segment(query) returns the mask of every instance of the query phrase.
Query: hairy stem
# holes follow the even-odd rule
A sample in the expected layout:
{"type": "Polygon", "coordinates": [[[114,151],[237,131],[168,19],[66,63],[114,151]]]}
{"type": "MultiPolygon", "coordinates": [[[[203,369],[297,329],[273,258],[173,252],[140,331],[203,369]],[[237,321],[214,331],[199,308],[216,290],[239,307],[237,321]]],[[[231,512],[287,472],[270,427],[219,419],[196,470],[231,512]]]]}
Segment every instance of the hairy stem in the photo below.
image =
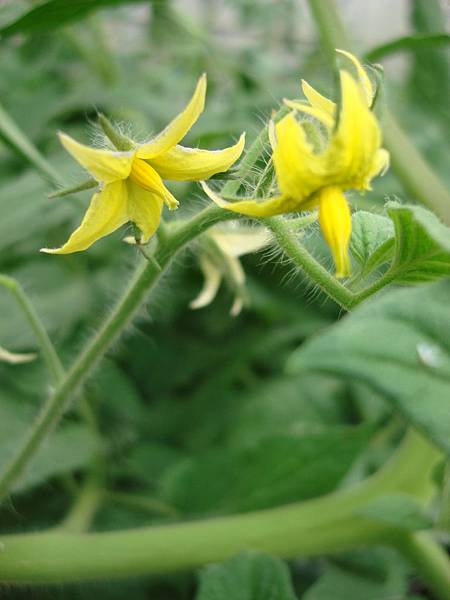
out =
{"type": "Polygon", "coordinates": [[[67,409],[71,398],[94,369],[114,341],[128,324],[145,299],[148,292],[157,282],[173,258],[184,245],[214,224],[227,219],[236,218],[234,214],[214,206],[204,210],[185,223],[176,224],[167,236],[165,243],[159,244],[155,253],[155,259],[161,270],[157,268],[153,262],[142,261],[135,272],[128,287],[116,306],[104,322],[100,329],[83,350],[54,392],[48,399],[33,425],[8,464],[0,475],[0,499],[4,496],[18,480],[28,466],[36,452],[67,409]]]}
{"type": "Polygon", "coordinates": [[[344,286],[321,265],[316,261],[290,230],[288,221],[273,217],[264,219],[264,223],[273,233],[280,247],[287,256],[291,258],[296,265],[300,267],[305,274],[324,292],[343,308],[348,311],[353,305],[354,301],[354,294],[344,286]]]}

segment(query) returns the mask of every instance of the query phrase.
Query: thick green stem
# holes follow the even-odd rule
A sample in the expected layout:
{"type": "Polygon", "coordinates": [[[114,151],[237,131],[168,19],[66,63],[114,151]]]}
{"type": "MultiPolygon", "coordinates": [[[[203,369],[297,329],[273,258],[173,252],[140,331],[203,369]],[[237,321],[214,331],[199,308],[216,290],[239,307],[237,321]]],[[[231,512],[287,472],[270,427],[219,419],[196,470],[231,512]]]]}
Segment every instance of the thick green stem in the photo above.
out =
{"type": "Polygon", "coordinates": [[[285,221],[279,218],[272,218],[263,219],[266,225],[273,233],[280,247],[287,256],[291,258],[296,265],[300,267],[309,278],[323,291],[345,309],[348,310],[353,306],[354,298],[354,294],[344,286],[321,265],[317,262],[292,233],[289,228],[289,221],[285,221]]]}
{"type": "MultiPolygon", "coordinates": [[[[450,225],[450,194],[408,137],[390,111],[386,109],[384,117],[383,129],[386,146],[390,153],[393,169],[407,191],[415,198],[436,212],[444,222],[450,225]]],[[[334,0],[308,0],[312,12],[319,30],[331,64],[335,65],[335,49],[338,48],[352,51],[352,44],[342,21],[334,0]]]]}
{"type": "Polygon", "coordinates": [[[194,522],[115,532],[78,535],[56,532],[7,536],[2,538],[3,548],[0,564],[0,581],[6,583],[44,583],[77,581],[167,572],[196,567],[212,561],[223,560],[244,549],[256,549],[289,558],[300,555],[311,556],[343,551],[375,543],[401,545],[404,541],[404,534],[394,528],[357,515],[358,510],[375,497],[394,492],[414,493],[422,499],[430,495],[430,472],[441,455],[416,433],[409,433],[399,450],[380,472],[355,487],[335,492],[321,498],[277,508],[239,515],[194,522]],[[406,460],[406,456],[419,463],[418,475],[411,476],[410,464],[406,460]]]}
{"type": "MultiPolygon", "coordinates": [[[[3,551],[0,566],[0,582],[5,583],[44,583],[80,581],[92,579],[122,577],[165,572],[194,568],[207,563],[223,560],[245,549],[257,549],[288,558],[298,555],[311,556],[341,551],[371,543],[380,543],[393,533],[391,529],[359,519],[343,519],[338,524],[312,514],[306,504],[292,506],[253,513],[204,521],[107,533],[77,535],[62,533],[49,533],[7,536],[2,538],[3,551]]],[[[316,507],[326,513],[327,509],[335,507],[335,499],[331,498],[316,507]]]]}
{"type": "Polygon", "coordinates": [[[0,499],[4,496],[17,481],[28,466],[37,450],[67,409],[71,398],[83,382],[91,373],[116,338],[128,324],[143,302],[150,288],[154,286],[175,255],[183,246],[215,223],[237,217],[233,214],[214,206],[204,210],[185,223],[175,225],[164,243],[159,245],[155,253],[155,259],[162,270],[158,270],[154,263],[143,261],[136,270],[127,289],[99,331],[86,346],[53,394],[49,398],[18,450],[0,475],[0,499]]]}

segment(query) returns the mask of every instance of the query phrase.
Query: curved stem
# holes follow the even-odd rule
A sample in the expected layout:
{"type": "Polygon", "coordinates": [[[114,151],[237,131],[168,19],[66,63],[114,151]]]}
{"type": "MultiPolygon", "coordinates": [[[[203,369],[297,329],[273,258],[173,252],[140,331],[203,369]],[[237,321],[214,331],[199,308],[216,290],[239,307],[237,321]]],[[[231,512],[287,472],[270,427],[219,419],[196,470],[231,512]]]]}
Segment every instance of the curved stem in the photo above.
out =
{"type": "Polygon", "coordinates": [[[292,259],[295,264],[301,268],[304,273],[329,296],[345,309],[350,310],[354,303],[354,294],[343,285],[334,277],[321,265],[317,262],[291,232],[289,228],[289,223],[279,218],[271,218],[263,219],[266,225],[273,233],[279,245],[286,255],[292,259]]]}
{"type": "MultiPolygon", "coordinates": [[[[171,525],[105,533],[85,534],[48,533],[7,536],[2,538],[3,550],[0,565],[0,582],[5,583],[62,583],[92,579],[122,577],[156,573],[162,573],[194,568],[207,563],[223,560],[245,549],[253,549],[273,553],[286,558],[298,555],[313,556],[325,553],[342,551],[372,543],[380,543],[393,533],[389,527],[366,522],[362,519],[342,519],[339,523],[312,516],[307,506],[292,506],[242,515],[171,525]]],[[[335,504],[333,498],[329,503],[323,503],[319,506],[324,512],[335,504]]]]}
{"type": "Polygon", "coordinates": [[[244,549],[257,549],[288,558],[300,555],[311,556],[343,551],[371,544],[391,544],[399,547],[406,542],[404,534],[391,526],[357,515],[358,510],[370,500],[383,494],[395,492],[417,493],[420,497],[429,496],[430,473],[441,453],[432,449],[418,433],[409,433],[398,451],[379,473],[356,486],[301,503],[250,513],[201,521],[114,532],[77,535],[60,532],[49,532],[2,537],[3,549],[0,564],[0,581],[6,583],[40,583],[65,582],[167,572],[196,567],[212,561],[222,560],[244,549]],[[408,455],[414,460],[419,460],[420,474],[411,473],[410,464],[405,460],[408,455]]]}
{"type": "Polygon", "coordinates": [[[20,477],[29,464],[37,450],[67,409],[72,396],[91,373],[116,338],[129,323],[144,300],[149,289],[155,285],[173,258],[184,245],[216,223],[228,219],[236,219],[236,215],[214,206],[207,208],[185,223],[176,224],[168,235],[165,243],[158,245],[155,254],[155,259],[161,270],[157,269],[154,263],[143,262],[139,265],[122,297],[97,333],[78,357],[72,367],[47,401],[19,448],[0,475],[0,498],[2,498],[20,477]]]}

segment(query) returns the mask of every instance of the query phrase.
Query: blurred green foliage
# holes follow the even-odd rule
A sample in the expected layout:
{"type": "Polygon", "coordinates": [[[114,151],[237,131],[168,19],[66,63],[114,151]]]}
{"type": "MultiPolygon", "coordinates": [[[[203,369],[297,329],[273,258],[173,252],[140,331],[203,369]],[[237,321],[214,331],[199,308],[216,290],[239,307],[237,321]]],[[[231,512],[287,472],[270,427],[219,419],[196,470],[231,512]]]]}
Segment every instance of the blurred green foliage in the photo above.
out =
{"type": "MultiPolygon", "coordinates": [[[[174,265],[135,322],[87,384],[85,394],[98,415],[108,494],[93,526],[98,531],[250,510],[315,497],[366,475],[383,462],[402,431],[402,421],[390,432],[391,405],[381,397],[389,394],[372,383],[370,356],[360,384],[342,377],[342,370],[353,374],[351,361],[334,366],[336,348],[342,352],[351,329],[327,329],[340,315],[338,309],[308,285],[290,264],[273,251],[243,258],[251,303],[237,319],[228,316],[231,294],[225,287],[211,306],[195,313],[187,307],[202,285],[194,244],[174,265]],[[294,348],[325,329],[301,356],[311,368],[301,374],[287,375],[284,367],[294,348]],[[326,375],[313,374],[314,347],[326,375]]],[[[139,2],[43,2],[4,2],[0,8],[0,103],[69,185],[83,179],[71,158],[61,152],[55,133],[59,128],[87,141],[86,124],[101,110],[142,139],[157,131],[186,101],[200,72],[208,72],[209,84],[206,111],[188,140],[203,147],[223,147],[246,129],[251,141],[284,96],[297,97],[300,76],[327,90],[333,85],[313,30],[305,27],[306,4],[292,0],[196,2],[196,11],[169,1],[139,2]]],[[[123,231],[99,242],[88,252],[63,258],[39,255],[39,247],[58,245],[79,221],[90,192],[51,201],[46,195],[54,189],[0,133],[0,271],[17,278],[30,296],[67,366],[121,291],[138,256],[135,249],[122,243],[123,231]]],[[[202,572],[199,588],[194,574],[37,590],[32,598],[143,598],[180,600],[301,598],[308,600],[421,597],[410,571],[395,553],[363,551],[336,559],[292,562],[290,575],[280,560],[248,554],[202,572]]],[[[74,412],[68,415],[0,515],[2,531],[12,532],[52,526],[65,515],[86,469],[99,450],[97,437],[74,412]]],[[[404,54],[401,72],[388,92],[416,143],[444,178],[450,79],[445,48],[418,47],[404,54]]],[[[6,461],[24,427],[31,421],[50,385],[42,359],[26,365],[0,365],[0,464],[6,461]]],[[[356,206],[380,215],[366,217],[360,212],[353,240],[353,256],[363,264],[385,244],[392,246],[393,229],[389,220],[376,240],[370,231],[375,217],[380,225],[385,198],[409,201],[395,177],[388,173],[365,198],[353,198],[356,206]]],[[[0,344],[14,351],[37,351],[36,342],[13,298],[0,288],[0,344]]],[[[404,306],[403,320],[420,323],[420,305],[439,312],[443,286],[387,300],[384,308],[404,306]]],[[[410,34],[441,34],[445,27],[436,2],[410,1],[410,34]]],[[[187,215],[206,203],[195,184],[173,186],[187,215]]],[[[410,244],[420,227],[436,231],[439,224],[390,209],[407,222],[410,244]]],[[[397,395],[400,413],[426,428],[407,393],[397,395]]],[[[314,253],[330,261],[314,227],[304,240],[314,253]]],[[[437,271],[448,258],[448,240],[431,252],[437,271]]],[[[421,279],[413,251],[409,249],[410,268],[403,279],[421,279]]],[[[385,339],[393,332],[361,312],[362,317],[385,339]]],[[[429,371],[430,387],[445,395],[444,383],[429,371]]],[[[28,598],[28,591],[1,591],[5,598],[28,598]]],[[[448,423],[436,413],[443,427],[436,436],[443,445],[448,423]]],[[[362,339],[374,341],[371,332],[357,330],[362,339]]],[[[401,364],[391,383],[401,385],[401,364]]]]}

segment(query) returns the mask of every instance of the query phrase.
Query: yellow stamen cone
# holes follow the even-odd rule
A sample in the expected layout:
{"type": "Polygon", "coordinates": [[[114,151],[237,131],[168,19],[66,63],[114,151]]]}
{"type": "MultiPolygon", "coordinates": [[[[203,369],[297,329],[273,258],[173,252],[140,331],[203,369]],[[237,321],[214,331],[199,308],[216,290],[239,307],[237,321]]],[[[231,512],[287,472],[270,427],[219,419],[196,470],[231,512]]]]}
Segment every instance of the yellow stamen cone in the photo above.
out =
{"type": "Polygon", "coordinates": [[[351,234],[351,213],[346,199],[344,194],[340,188],[335,186],[329,186],[322,189],[319,193],[319,220],[322,232],[333,256],[336,269],[335,277],[340,278],[348,277],[351,273],[351,267],[348,248],[351,234]]]}

